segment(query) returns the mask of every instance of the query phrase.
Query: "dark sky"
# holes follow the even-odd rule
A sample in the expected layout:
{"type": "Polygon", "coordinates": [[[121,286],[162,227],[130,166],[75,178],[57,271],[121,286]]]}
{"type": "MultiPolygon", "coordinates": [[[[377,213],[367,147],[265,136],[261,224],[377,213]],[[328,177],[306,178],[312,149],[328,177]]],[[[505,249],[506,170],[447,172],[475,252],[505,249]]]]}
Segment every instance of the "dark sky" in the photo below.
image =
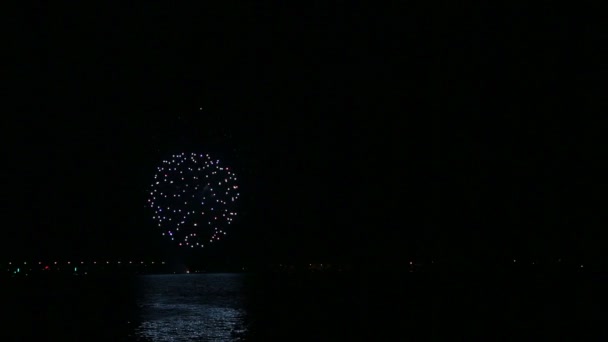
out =
{"type": "Polygon", "coordinates": [[[6,257],[33,255],[40,257],[154,255],[170,250],[155,230],[144,205],[155,165],[173,152],[207,152],[233,166],[241,176],[242,196],[240,222],[216,254],[267,260],[359,260],[364,259],[403,260],[411,256],[466,260],[567,255],[588,258],[605,258],[606,230],[606,140],[605,97],[601,85],[606,75],[599,49],[607,38],[591,14],[549,7],[492,9],[405,5],[383,8],[338,3],[296,8],[234,2],[199,8],[149,4],[139,7],[109,8],[31,8],[16,14],[8,24],[12,37],[3,48],[11,57],[3,66],[5,84],[3,176],[5,187],[1,250],[6,257]]]}

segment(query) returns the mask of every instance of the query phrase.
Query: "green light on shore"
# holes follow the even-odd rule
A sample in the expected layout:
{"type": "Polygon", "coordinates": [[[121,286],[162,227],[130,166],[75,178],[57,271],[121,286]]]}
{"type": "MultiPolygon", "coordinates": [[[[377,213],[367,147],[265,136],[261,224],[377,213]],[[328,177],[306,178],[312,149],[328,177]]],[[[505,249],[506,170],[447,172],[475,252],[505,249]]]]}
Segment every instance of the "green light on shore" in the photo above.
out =
{"type": "Polygon", "coordinates": [[[77,267],[74,267],[74,272],[77,272],[77,267]]]}
{"type": "Polygon", "coordinates": [[[15,272],[19,273],[20,272],[20,268],[17,268],[17,271],[15,272]]]}

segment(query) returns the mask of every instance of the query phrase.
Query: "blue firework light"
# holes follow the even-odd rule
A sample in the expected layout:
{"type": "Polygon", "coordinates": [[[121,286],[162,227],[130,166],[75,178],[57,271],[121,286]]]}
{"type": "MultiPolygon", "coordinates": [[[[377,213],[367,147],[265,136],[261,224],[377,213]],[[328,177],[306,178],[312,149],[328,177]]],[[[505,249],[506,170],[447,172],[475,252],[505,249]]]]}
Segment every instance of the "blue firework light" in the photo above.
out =
{"type": "Polygon", "coordinates": [[[158,167],[152,184],[148,203],[153,212],[153,219],[163,235],[180,246],[191,248],[203,248],[206,244],[218,241],[226,234],[226,230],[236,217],[235,205],[239,196],[239,189],[236,176],[230,168],[222,165],[220,161],[212,158],[208,154],[182,153],[173,156],[168,160],[163,160],[162,164],[158,167]]]}

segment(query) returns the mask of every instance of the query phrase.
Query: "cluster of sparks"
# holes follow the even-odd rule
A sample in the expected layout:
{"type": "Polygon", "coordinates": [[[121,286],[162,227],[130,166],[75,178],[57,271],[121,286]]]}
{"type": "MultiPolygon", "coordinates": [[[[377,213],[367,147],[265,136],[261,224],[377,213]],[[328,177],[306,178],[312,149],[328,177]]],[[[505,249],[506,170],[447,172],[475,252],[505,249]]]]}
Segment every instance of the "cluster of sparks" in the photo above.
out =
{"type": "Polygon", "coordinates": [[[153,219],[161,230],[163,235],[168,237],[180,246],[193,248],[204,247],[204,243],[212,243],[221,239],[226,233],[224,229],[233,222],[237,214],[233,209],[239,196],[239,189],[236,183],[237,177],[229,168],[221,165],[219,160],[213,160],[208,154],[182,153],[172,156],[171,160],[164,160],[157,170],[151,188],[148,204],[153,210],[153,219]]]}

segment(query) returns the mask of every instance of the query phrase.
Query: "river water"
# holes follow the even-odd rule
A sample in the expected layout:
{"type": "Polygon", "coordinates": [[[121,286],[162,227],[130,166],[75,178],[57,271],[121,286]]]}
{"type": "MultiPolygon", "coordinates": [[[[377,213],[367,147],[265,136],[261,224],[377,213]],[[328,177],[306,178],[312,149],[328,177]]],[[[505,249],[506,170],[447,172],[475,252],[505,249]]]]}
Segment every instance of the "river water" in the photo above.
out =
{"type": "Polygon", "coordinates": [[[270,274],[217,274],[152,275],[133,277],[89,277],[14,279],[4,279],[0,296],[3,321],[0,341],[36,340],[41,341],[367,341],[376,340],[455,341],[460,340],[579,339],[583,336],[593,336],[600,340],[608,337],[608,278],[600,274],[587,276],[507,275],[496,277],[459,274],[399,274],[298,275],[270,274]]]}

